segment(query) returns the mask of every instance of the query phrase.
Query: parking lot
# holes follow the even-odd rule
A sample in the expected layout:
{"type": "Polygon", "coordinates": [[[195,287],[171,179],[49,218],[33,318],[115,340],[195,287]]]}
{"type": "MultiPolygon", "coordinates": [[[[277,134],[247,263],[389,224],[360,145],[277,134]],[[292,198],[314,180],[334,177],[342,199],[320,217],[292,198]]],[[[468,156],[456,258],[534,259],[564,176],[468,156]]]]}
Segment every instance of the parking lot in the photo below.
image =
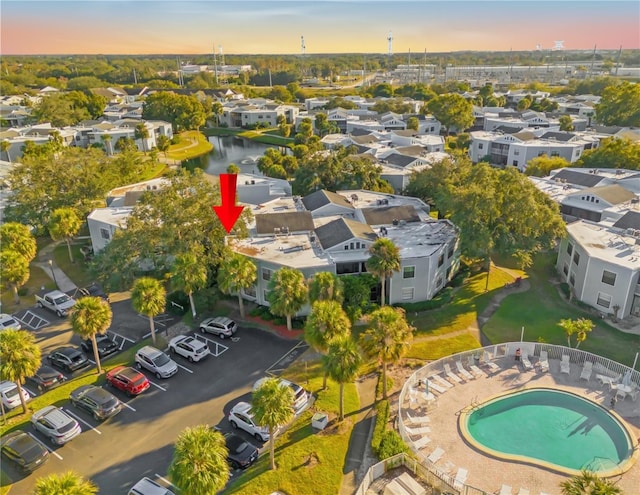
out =
{"type": "MultiPolygon", "coordinates": [[[[240,327],[234,339],[220,339],[214,336],[197,334],[197,338],[206,340],[211,354],[200,362],[192,363],[179,356],[171,355],[179,366],[177,374],[165,380],[158,379],[150,373],[145,372],[152,386],[138,397],[131,398],[119,391],[107,388],[125,404],[122,411],[116,416],[102,423],[97,421],[89,414],[72,406],[68,400],[57,404],[80,423],[83,433],[64,446],[55,447],[33,430],[29,432],[52,452],[49,463],[27,477],[17,472],[9,462],[3,462],[4,468],[14,482],[12,490],[18,493],[30,493],[36,478],[51,473],[73,469],[94,481],[100,487],[100,493],[126,494],[128,489],[143,476],[147,476],[167,486],[166,473],[170,463],[175,439],[185,427],[200,424],[218,426],[223,432],[231,429],[226,417],[232,406],[240,400],[249,400],[251,388],[254,382],[268,372],[277,374],[304,350],[297,342],[284,340],[268,332],[253,328],[240,327]]],[[[114,316],[112,335],[123,351],[149,333],[148,319],[139,316],[131,308],[130,301],[118,301],[112,305],[114,316]]],[[[43,350],[43,357],[55,348],[70,342],[78,346],[80,339],[69,330],[68,322],[43,309],[29,308],[30,313],[50,323],[46,325],[35,325],[31,328],[43,350]]],[[[156,329],[161,334],[175,319],[156,319],[156,329]]],[[[242,431],[237,433],[255,445],[256,441],[242,431]]],[[[27,385],[30,392],[38,392],[27,385]]]]}

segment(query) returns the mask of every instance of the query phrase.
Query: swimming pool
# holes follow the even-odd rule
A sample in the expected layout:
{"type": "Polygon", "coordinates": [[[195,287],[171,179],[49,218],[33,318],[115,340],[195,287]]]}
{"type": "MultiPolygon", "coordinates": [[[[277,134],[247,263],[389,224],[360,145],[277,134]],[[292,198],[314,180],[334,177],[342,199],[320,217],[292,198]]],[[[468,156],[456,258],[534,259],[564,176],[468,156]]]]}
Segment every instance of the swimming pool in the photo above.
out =
{"type": "Polygon", "coordinates": [[[635,460],[632,440],[626,428],[610,413],[598,405],[577,395],[557,390],[536,388],[525,390],[490,400],[483,404],[470,408],[460,415],[460,429],[466,440],[479,450],[499,458],[529,463],[575,475],[582,469],[587,469],[603,476],[612,476],[628,470],[635,460]]]}

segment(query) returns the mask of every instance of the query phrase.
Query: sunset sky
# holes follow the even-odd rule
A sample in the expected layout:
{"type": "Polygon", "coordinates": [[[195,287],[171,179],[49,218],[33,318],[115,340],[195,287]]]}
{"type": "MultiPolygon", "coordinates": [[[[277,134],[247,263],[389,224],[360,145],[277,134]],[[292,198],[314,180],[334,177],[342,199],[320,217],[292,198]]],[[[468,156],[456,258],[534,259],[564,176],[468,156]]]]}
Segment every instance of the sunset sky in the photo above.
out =
{"type": "Polygon", "coordinates": [[[640,1],[570,1],[526,0],[492,1],[373,0],[217,1],[108,0],[60,1],[2,0],[0,7],[0,54],[160,54],[166,53],[197,54],[211,53],[214,44],[228,54],[300,53],[300,38],[304,35],[307,54],[340,52],[387,53],[387,32],[393,32],[393,53],[473,50],[534,50],[538,44],[544,49],[552,48],[555,40],[563,40],[565,49],[619,49],[640,49],[640,1]]]}

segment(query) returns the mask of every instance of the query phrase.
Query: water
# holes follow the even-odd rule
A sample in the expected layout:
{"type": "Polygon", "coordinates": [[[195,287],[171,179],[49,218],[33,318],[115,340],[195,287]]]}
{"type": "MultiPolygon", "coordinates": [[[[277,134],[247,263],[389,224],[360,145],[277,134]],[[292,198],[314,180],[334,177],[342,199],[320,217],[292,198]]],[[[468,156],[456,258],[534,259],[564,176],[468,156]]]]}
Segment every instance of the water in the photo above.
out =
{"type": "Polygon", "coordinates": [[[233,136],[217,137],[209,137],[209,141],[213,144],[214,148],[210,153],[184,162],[184,166],[190,169],[197,167],[202,169],[208,174],[216,176],[225,172],[229,164],[233,163],[238,166],[243,173],[253,173],[259,175],[263,175],[258,171],[257,162],[267,148],[277,148],[276,146],[259,143],[249,140],[233,136]]]}
{"type": "Polygon", "coordinates": [[[490,402],[471,414],[467,419],[468,431],[475,440],[494,451],[535,459],[571,469],[579,470],[588,465],[594,470],[603,471],[625,462],[630,454],[630,442],[624,429],[609,413],[595,404],[571,394],[549,390],[530,390],[490,402]],[[604,459],[608,462],[593,462],[604,459]]]}

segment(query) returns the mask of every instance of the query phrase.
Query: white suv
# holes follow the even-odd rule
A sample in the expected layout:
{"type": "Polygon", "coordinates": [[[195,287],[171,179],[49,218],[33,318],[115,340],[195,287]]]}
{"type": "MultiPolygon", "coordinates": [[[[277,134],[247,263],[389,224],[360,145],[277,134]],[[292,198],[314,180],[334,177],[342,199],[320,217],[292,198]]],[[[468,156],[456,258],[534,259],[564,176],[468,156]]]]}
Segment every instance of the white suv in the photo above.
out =
{"type": "Polygon", "coordinates": [[[136,352],[135,359],[135,363],[139,369],[145,368],[155,374],[157,378],[168,378],[178,372],[177,364],[163,352],[151,346],[144,346],[136,352]]]}
{"type": "Polygon", "coordinates": [[[209,354],[209,349],[206,343],[193,337],[181,335],[173,338],[169,343],[169,351],[188,359],[191,362],[198,362],[209,354]]]}
{"type": "MultiPolygon", "coordinates": [[[[292,408],[296,416],[300,414],[309,404],[309,393],[299,385],[284,379],[279,379],[281,386],[288,386],[292,391],[294,399],[292,404],[292,408]]],[[[253,387],[253,393],[268,379],[266,377],[256,381],[253,387]]]]}
{"type": "Polygon", "coordinates": [[[257,439],[258,441],[265,442],[269,440],[269,433],[268,428],[258,425],[254,422],[250,404],[246,402],[240,402],[231,409],[228,419],[232,427],[242,429],[257,439]]]}
{"type": "Polygon", "coordinates": [[[226,317],[217,317],[207,318],[201,322],[199,328],[202,333],[210,333],[218,336],[222,339],[233,336],[236,332],[238,327],[236,322],[226,317]]]}
{"type": "MultiPolygon", "coordinates": [[[[9,381],[2,381],[0,384],[0,399],[6,409],[12,409],[16,407],[21,405],[20,395],[16,383],[9,381]]],[[[32,399],[30,395],[23,387],[22,394],[25,401],[26,402],[32,399]]]]}
{"type": "Polygon", "coordinates": [[[16,318],[8,314],[2,313],[0,316],[0,331],[8,328],[18,329],[17,330],[21,329],[21,325],[16,318]]]}

